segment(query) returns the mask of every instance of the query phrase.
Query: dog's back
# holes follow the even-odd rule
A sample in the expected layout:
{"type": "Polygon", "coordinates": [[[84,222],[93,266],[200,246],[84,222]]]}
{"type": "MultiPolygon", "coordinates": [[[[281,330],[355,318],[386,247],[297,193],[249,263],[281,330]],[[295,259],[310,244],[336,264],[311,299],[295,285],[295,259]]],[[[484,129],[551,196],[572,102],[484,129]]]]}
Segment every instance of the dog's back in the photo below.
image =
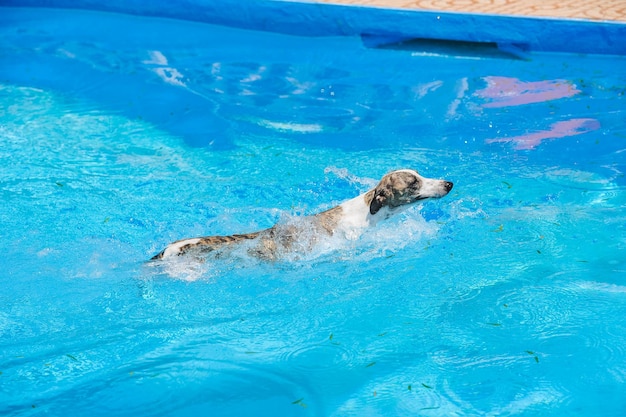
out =
{"type": "Polygon", "coordinates": [[[197,252],[200,254],[209,252],[244,241],[257,238],[261,232],[257,232],[253,233],[222,236],[212,236],[184,239],[176,241],[170,244],[162,251],[150,259],[152,260],[157,260],[172,256],[180,256],[192,251],[197,252]]]}

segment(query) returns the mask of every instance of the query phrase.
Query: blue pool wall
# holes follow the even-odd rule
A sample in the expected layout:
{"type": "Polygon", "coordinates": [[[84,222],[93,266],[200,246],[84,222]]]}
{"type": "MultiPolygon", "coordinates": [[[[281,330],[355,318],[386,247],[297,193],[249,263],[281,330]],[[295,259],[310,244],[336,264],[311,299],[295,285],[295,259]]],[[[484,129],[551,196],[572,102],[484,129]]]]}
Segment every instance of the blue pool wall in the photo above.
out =
{"type": "Polygon", "coordinates": [[[103,11],[195,21],[256,30],[270,31],[305,36],[365,36],[392,41],[399,41],[407,39],[424,39],[492,43],[503,49],[511,48],[526,51],[606,54],[613,55],[626,55],[626,23],[618,22],[507,16],[393,9],[270,0],[251,1],[231,0],[175,0],[164,3],[139,0],[0,0],[0,6],[67,8],[103,11]]]}

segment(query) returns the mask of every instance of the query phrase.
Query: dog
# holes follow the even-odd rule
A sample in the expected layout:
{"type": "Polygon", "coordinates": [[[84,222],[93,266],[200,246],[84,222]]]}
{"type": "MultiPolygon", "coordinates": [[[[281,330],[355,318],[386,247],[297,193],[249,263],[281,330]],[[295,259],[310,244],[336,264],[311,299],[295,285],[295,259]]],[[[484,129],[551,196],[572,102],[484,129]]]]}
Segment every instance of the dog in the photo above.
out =
{"type": "Polygon", "coordinates": [[[416,170],[402,169],[387,173],[374,188],[356,197],[330,209],[314,215],[301,218],[294,224],[278,224],[270,228],[250,233],[225,236],[213,236],[182,239],[169,244],[166,248],[150,259],[156,260],[193,253],[201,255],[248,241],[256,241],[248,252],[257,257],[267,260],[275,260],[283,253],[289,252],[297,248],[302,248],[301,239],[306,240],[305,247],[311,247],[323,236],[340,236],[350,239],[355,239],[365,230],[416,202],[430,198],[439,198],[448,195],[454,184],[446,180],[424,178],[416,170]]]}

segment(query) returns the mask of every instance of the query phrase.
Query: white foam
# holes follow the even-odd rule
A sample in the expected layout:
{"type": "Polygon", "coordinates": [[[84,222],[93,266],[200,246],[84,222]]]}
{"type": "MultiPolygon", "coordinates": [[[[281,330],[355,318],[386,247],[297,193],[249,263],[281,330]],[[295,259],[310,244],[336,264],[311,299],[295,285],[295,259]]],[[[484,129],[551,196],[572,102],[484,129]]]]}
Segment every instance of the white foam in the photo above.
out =
{"type": "Polygon", "coordinates": [[[204,259],[192,256],[173,256],[157,262],[151,262],[145,265],[151,268],[158,268],[153,271],[156,275],[162,274],[170,278],[189,282],[196,281],[200,279],[209,279],[214,276],[210,262],[208,262],[204,259]]]}
{"type": "Polygon", "coordinates": [[[310,124],[287,122],[281,122],[266,120],[261,120],[258,122],[260,126],[268,128],[279,131],[287,132],[304,133],[318,133],[323,131],[323,126],[319,124],[310,124]]]}

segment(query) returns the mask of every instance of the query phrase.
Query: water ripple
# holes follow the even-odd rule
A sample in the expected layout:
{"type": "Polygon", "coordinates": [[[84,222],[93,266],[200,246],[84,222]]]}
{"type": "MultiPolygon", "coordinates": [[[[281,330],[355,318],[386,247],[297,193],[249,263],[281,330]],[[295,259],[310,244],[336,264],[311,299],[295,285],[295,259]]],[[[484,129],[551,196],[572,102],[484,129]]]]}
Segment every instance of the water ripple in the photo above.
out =
{"type": "Polygon", "coordinates": [[[213,361],[206,358],[188,360],[173,356],[159,356],[139,364],[129,365],[106,376],[106,390],[102,385],[91,381],[86,388],[88,399],[65,393],[55,405],[60,409],[78,409],[100,415],[170,415],[174,412],[178,414],[244,415],[253,407],[260,407],[265,410],[272,409],[279,415],[291,414],[297,406],[300,415],[314,415],[317,406],[315,393],[302,386],[289,375],[260,366],[254,366],[228,361],[213,361]],[[127,398],[135,398],[131,403],[127,398]]]}
{"type": "Polygon", "coordinates": [[[335,371],[342,369],[354,367],[359,361],[358,354],[355,350],[336,342],[329,341],[328,343],[315,345],[303,346],[291,351],[284,352],[281,359],[289,364],[295,370],[310,374],[323,373],[331,369],[335,371]]]}

